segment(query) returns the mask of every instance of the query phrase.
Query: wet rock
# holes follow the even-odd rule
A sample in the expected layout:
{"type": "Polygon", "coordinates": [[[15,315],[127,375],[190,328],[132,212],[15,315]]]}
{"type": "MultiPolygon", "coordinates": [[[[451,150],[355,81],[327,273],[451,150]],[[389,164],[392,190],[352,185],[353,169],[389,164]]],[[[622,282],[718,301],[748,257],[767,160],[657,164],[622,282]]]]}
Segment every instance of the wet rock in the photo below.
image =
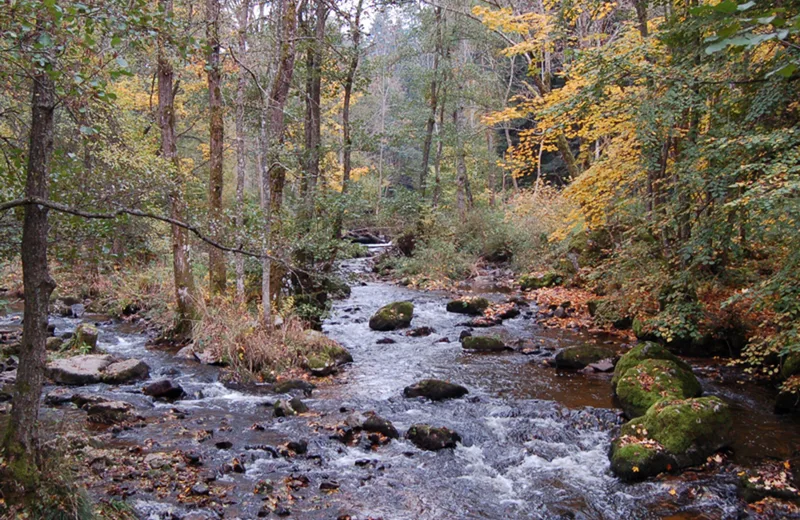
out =
{"type": "Polygon", "coordinates": [[[613,440],[610,453],[611,469],[621,479],[627,481],[642,480],[666,471],[672,471],[705,462],[705,458],[729,444],[732,419],[728,405],[715,396],[680,400],[662,400],[651,407],[646,414],[623,425],[618,436],[613,440]]]}
{"type": "Polygon", "coordinates": [[[191,494],[195,496],[204,496],[209,495],[210,491],[208,486],[205,483],[199,482],[191,487],[191,494]]]}
{"type": "Polygon", "coordinates": [[[554,272],[549,272],[543,275],[525,275],[520,278],[520,286],[522,290],[532,290],[556,286],[562,284],[563,280],[561,276],[554,272]]]}
{"type": "Polygon", "coordinates": [[[471,327],[482,328],[486,328],[496,326],[502,324],[502,319],[494,317],[488,317],[482,316],[473,319],[463,325],[471,327]]]}
{"type": "Polygon", "coordinates": [[[443,449],[456,447],[456,443],[461,441],[461,437],[454,431],[444,427],[438,428],[423,424],[416,424],[411,426],[404,436],[420,449],[431,451],[437,451],[443,449]]]}
{"type": "Polygon", "coordinates": [[[507,350],[508,348],[503,341],[496,337],[480,336],[469,336],[462,339],[462,347],[467,350],[472,350],[484,352],[494,352],[507,350]]]}
{"type": "MultiPolygon", "coordinates": [[[[783,389],[779,393],[775,403],[775,412],[780,414],[785,413],[800,413],[800,392],[793,392],[787,389],[783,389]]],[[[788,382],[793,382],[795,378],[800,379],[800,376],[795,375],[788,382]]]]}
{"type": "Polygon", "coordinates": [[[229,441],[225,440],[227,441],[220,441],[215,443],[215,447],[220,450],[228,450],[232,448],[233,447],[233,443],[229,441]]]}
{"type": "Polygon", "coordinates": [[[132,412],[133,408],[130,404],[120,401],[108,401],[106,402],[101,402],[88,405],[87,410],[87,421],[100,424],[114,424],[130,420],[136,418],[132,412]]]}
{"type": "Polygon", "coordinates": [[[186,463],[190,466],[198,467],[203,465],[203,460],[202,456],[199,452],[195,451],[188,451],[183,454],[186,463]]]}
{"type": "Polygon", "coordinates": [[[691,371],[691,366],[686,363],[657,343],[647,342],[638,345],[622,356],[616,364],[612,381],[612,385],[615,389],[619,379],[624,375],[626,371],[646,359],[663,359],[672,361],[685,370],[691,371]]]}
{"type": "Polygon", "coordinates": [[[579,345],[581,346],[568,347],[563,349],[555,355],[555,363],[558,368],[577,369],[581,369],[591,364],[596,363],[602,360],[612,359],[616,356],[616,352],[612,349],[607,347],[591,345],[579,345]]]}
{"type": "Polygon", "coordinates": [[[404,388],[404,396],[409,398],[424,397],[436,401],[454,398],[459,398],[469,393],[468,390],[463,386],[436,379],[426,379],[404,388]]]}
{"type": "Polygon", "coordinates": [[[632,418],[644,415],[651,406],[662,399],[683,399],[697,397],[702,393],[701,386],[692,372],[685,370],[672,361],[663,359],[647,359],[627,371],[619,380],[616,388],[617,398],[627,417],[632,418]]]}
{"type": "Polygon", "coordinates": [[[501,319],[501,320],[512,319],[520,315],[521,313],[520,309],[515,305],[503,309],[498,312],[497,317],[501,319]]]}
{"type": "Polygon", "coordinates": [[[766,462],[755,468],[748,469],[742,472],[740,479],[739,495],[748,503],[758,502],[768,497],[772,497],[782,500],[800,502],[800,493],[794,484],[794,476],[791,470],[791,465],[780,462],[766,462]]]}
{"type": "Polygon", "coordinates": [[[472,333],[470,331],[466,330],[463,331],[462,330],[459,336],[459,341],[463,341],[465,338],[473,336],[472,335],[472,333]]]}
{"type": "Polygon", "coordinates": [[[390,421],[379,416],[373,412],[368,412],[365,419],[360,426],[364,431],[368,432],[379,433],[384,436],[391,439],[395,439],[399,438],[399,433],[390,421]]]}
{"type": "Polygon", "coordinates": [[[407,336],[412,337],[425,337],[430,335],[436,331],[433,328],[425,326],[419,327],[411,330],[406,333],[407,336]]]}
{"type": "Polygon", "coordinates": [[[339,489],[341,485],[337,481],[333,480],[323,480],[320,484],[319,489],[322,491],[333,491],[339,489]]]}
{"type": "Polygon", "coordinates": [[[395,340],[391,338],[385,337],[386,338],[382,338],[376,341],[376,344],[395,344],[396,342],[395,340]]]}
{"type": "Polygon", "coordinates": [[[191,345],[181,348],[177,353],[176,351],[175,357],[179,359],[197,361],[194,351],[193,347],[191,345]]]}
{"type": "Polygon", "coordinates": [[[558,307],[553,313],[554,318],[562,319],[566,317],[567,315],[567,310],[562,307],[558,307]]]}
{"type": "Polygon", "coordinates": [[[185,396],[185,392],[181,386],[167,379],[163,379],[145,386],[142,390],[143,393],[155,399],[161,399],[169,401],[178,400],[185,396]]]}
{"type": "Polygon", "coordinates": [[[56,406],[72,402],[73,392],[66,388],[57,388],[47,392],[44,398],[44,404],[51,406],[56,406]]]}
{"type": "Polygon", "coordinates": [[[313,354],[307,356],[304,366],[314,377],[324,377],[337,372],[339,367],[347,363],[351,363],[353,359],[349,351],[340,345],[326,338],[326,345],[313,354]]]}
{"type": "Polygon", "coordinates": [[[85,408],[90,405],[101,403],[109,402],[110,400],[104,397],[94,394],[86,393],[74,393],[71,398],[72,403],[79,408],[85,408]]]}
{"type": "Polygon", "coordinates": [[[279,400],[274,403],[273,407],[275,416],[278,417],[287,417],[308,412],[308,407],[301,401],[299,397],[295,397],[290,400],[279,400]]]}
{"type": "Polygon", "coordinates": [[[76,327],[73,339],[73,346],[76,348],[85,348],[94,351],[97,347],[97,343],[99,335],[99,330],[93,325],[86,323],[81,323],[76,327]]]}
{"type": "Polygon", "coordinates": [[[315,385],[307,381],[300,379],[291,379],[276,383],[273,388],[274,393],[284,394],[297,392],[301,392],[307,396],[311,396],[312,390],[316,388],[315,385]]]}
{"type": "Polygon", "coordinates": [[[64,345],[64,339],[57,337],[48,337],[46,341],[46,349],[49,351],[57,351],[61,349],[64,345]]]}
{"type": "Polygon", "coordinates": [[[47,367],[47,376],[56,383],[68,385],[81,385],[94,384],[100,382],[102,377],[102,371],[114,362],[114,357],[107,355],[98,355],[85,355],[55,360],[49,363],[47,367]]]}
{"type": "Polygon", "coordinates": [[[610,359],[604,359],[595,363],[589,364],[586,368],[590,368],[596,372],[603,372],[601,373],[611,372],[614,368],[614,362],[610,359]]]}
{"type": "Polygon", "coordinates": [[[69,316],[73,318],[82,318],[86,312],[85,306],[81,303],[75,303],[69,307],[69,316]]]}
{"type": "Polygon", "coordinates": [[[200,352],[194,351],[194,355],[196,359],[200,362],[204,364],[215,366],[222,366],[226,365],[223,359],[216,353],[211,351],[211,348],[200,352]]]}
{"type": "Polygon", "coordinates": [[[443,337],[436,340],[436,343],[450,343],[450,339],[447,337],[443,337]]]}
{"type": "Polygon", "coordinates": [[[389,331],[409,326],[412,320],[414,308],[413,303],[405,301],[391,303],[378,310],[369,320],[369,326],[372,330],[381,331],[389,331]]]}
{"type": "Polygon", "coordinates": [[[491,305],[487,299],[479,297],[473,297],[471,298],[462,298],[451,301],[447,303],[446,308],[447,312],[474,315],[480,315],[491,305]]]}
{"type": "Polygon", "coordinates": [[[792,352],[787,355],[782,359],[781,368],[781,376],[783,379],[787,379],[796,374],[800,374],[800,352],[792,352]]]}
{"type": "Polygon", "coordinates": [[[297,454],[303,454],[307,453],[308,449],[308,442],[305,440],[300,440],[298,441],[291,441],[286,444],[286,447],[293,452],[297,454]]]}
{"type": "Polygon", "coordinates": [[[136,380],[147,378],[149,374],[149,366],[141,360],[135,359],[129,359],[122,361],[113,363],[104,369],[101,376],[102,381],[109,384],[120,384],[136,380]]]}

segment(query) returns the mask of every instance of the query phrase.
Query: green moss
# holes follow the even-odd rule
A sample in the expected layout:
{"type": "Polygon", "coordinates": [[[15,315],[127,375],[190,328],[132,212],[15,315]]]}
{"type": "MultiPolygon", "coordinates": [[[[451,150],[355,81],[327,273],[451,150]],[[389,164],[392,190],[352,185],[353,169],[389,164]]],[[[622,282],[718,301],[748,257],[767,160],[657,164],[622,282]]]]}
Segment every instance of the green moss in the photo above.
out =
{"type": "Polygon", "coordinates": [[[385,306],[380,309],[370,318],[369,325],[371,329],[379,331],[389,331],[408,326],[412,320],[414,308],[413,304],[409,301],[393,302],[385,306]]]}
{"type": "Polygon", "coordinates": [[[732,424],[732,418],[728,405],[716,396],[672,401],[661,401],[651,408],[645,416],[642,423],[647,429],[651,437],[659,442],[679,459],[689,456],[690,460],[686,465],[702,462],[709,453],[721,448],[726,444],[732,424]],[[687,453],[691,448],[696,454],[687,453]]]}
{"type": "Polygon", "coordinates": [[[793,375],[800,373],[800,352],[793,352],[785,356],[782,363],[781,370],[781,376],[785,379],[787,379],[793,375]]]}
{"type": "Polygon", "coordinates": [[[525,275],[520,278],[520,285],[522,290],[532,290],[556,286],[563,284],[563,278],[557,273],[553,272],[549,272],[541,276],[533,275],[525,275]]]}
{"type": "Polygon", "coordinates": [[[473,315],[480,315],[491,305],[487,299],[479,297],[473,298],[465,298],[453,300],[447,303],[446,310],[449,312],[473,315]]]}
{"type": "Polygon", "coordinates": [[[637,365],[642,361],[648,359],[660,359],[669,360],[675,363],[684,370],[691,371],[691,366],[686,363],[659,344],[651,342],[645,342],[637,345],[632,349],[620,358],[615,367],[614,375],[612,379],[612,386],[616,387],[619,380],[627,370],[637,365]]]}
{"type": "Polygon", "coordinates": [[[612,471],[621,479],[625,481],[636,481],[651,477],[668,470],[670,463],[669,456],[661,451],[656,447],[639,443],[623,444],[617,439],[612,445],[612,449],[610,457],[612,471]]]}
{"type": "Polygon", "coordinates": [[[465,350],[488,351],[499,351],[506,350],[507,348],[503,341],[496,337],[478,336],[468,336],[463,339],[462,346],[465,350]]]}
{"type": "Polygon", "coordinates": [[[693,373],[684,369],[674,362],[666,359],[645,359],[639,364],[627,370],[619,380],[616,388],[617,396],[624,411],[630,417],[637,417],[644,414],[654,404],[663,399],[682,399],[700,396],[702,390],[699,383],[693,373]]]}
{"type": "Polygon", "coordinates": [[[604,359],[613,359],[616,355],[616,351],[607,347],[592,345],[579,345],[581,346],[568,347],[560,351],[555,357],[556,366],[562,368],[570,368],[581,369],[588,365],[604,359]]]}

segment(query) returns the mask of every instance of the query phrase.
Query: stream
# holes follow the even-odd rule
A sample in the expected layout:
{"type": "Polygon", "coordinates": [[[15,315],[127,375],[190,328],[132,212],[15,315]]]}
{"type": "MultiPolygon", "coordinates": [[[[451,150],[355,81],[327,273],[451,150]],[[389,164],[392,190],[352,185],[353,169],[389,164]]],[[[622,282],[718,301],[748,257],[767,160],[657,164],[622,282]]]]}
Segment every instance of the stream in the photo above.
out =
{"type": "MultiPolygon", "coordinates": [[[[225,500],[195,510],[178,502],[174,494],[164,497],[148,489],[133,491],[127,499],[141,519],[278,517],[264,506],[264,496],[252,492],[260,481],[299,482],[278,512],[297,519],[371,518],[389,520],[438,519],[484,519],[747,518],[743,503],[737,497],[737,464],[748,465],[764,459],[797,459],[800,448],[800,419],[771,413],[771,389],[738,384],[734,378],[724,378],[707,362],[697,361],[696,368],[706,395],[718,395],[731,404],[737,421],[732,453],[713,470],[693,471],[633,485],[620,483],[610,472],[607,454],[615,428],[622,422],[611,393],[610,374],[563,372],[542,365],[558,348],[589,342],[614,342],[579,332],[541,329],[528,313],[476,334],[500,334],[510,343],[521,341],[538,347],[539,353],[474,354],[463,351],[458,340],[465,316],[444,312],[451,293],[418,291],[376,280],[369,275],[370,259],[357,259],[343,265],[354,281],[350,298],[336,301],[322,331],[349,349],[355,361],[304,399],[311,412],[296,417],[274,418],[271,405],[280,395],[231,389],[218,381],[219,368],[177,359],[173,353],[144,347],[149,337],[128,324],[101,323],[100,346],[111,354],[142,359],[151,367],[151,380],[167,377],[181,385],[189,395],[175,404],[155,402],[141,393],[142,382],[112,387],[101,384],[80,389],[132,403],[145,420],[140,427],[101,433],[106,444],[169,454],[176,450],[200,452],[208,472],[236,458],[244,464],[244,472],[218,473],[208,487],[225,490],[225,500]],[[373,411],[394,423],[402,438],[375,449],[363,443],[350,447],[331,437],[334,428],[353,412],[373,411]],[[382,304],[409,299],[416,305],[412,327],[430,326],[436,331],[428,337],[408,337],[403,330],[388,333],[369,330],[368,319],[382,304]],[[463,441],[453,450],[422,452],[401,435],[416,422],[457,430],[463,441]],[[464,398],[439,402],[403,398],[403,387],[430,376],[467,386],[469,394],[464,398]],[[299,439],[308,442],[308,453],[279,457],[268,448],[299,439]],[[377,344],[383,337],[395,340],[393,344],[377,344]],[[231,443],[228,449],[217,449],[222,441],[231,443]],[[335,490],[321,492],[322,483],[335,490]]],[[[71,407],[47,408],[45,414],[67,425],[85,423],[85,414],[71,407]]],[[[80,319],[53,318],[58,334],[74,329],[80,319]]],[[[491,293],[484,296],[499,302],[508,295],[491,293]]]]}

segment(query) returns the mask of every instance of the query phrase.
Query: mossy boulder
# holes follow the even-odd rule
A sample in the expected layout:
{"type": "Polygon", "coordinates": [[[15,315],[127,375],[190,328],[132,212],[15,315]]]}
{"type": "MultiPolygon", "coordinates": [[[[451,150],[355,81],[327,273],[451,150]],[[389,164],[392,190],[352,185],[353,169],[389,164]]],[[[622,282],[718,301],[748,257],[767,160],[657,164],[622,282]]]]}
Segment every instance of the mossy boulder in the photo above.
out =
{"type": "Polygon", "coordinates": [[[652,405],[663,399],[683,399],[697,397],[702,393],[701,386],[692,372],[686,370],[671,360],[661,359],[647,359],[642,361],[637,365],[627,370],[619,380],[616,389],[616,394],[621,406],[629,418],[637,417],[645,414],[652,405]]]}
{"type": "Polygon", "coordinates": [[[650,408],[646,414],[623,425],[618,436],[613,440],[610,453],[611,469],[620,479],[628,481],[642,480],[666,471],[673,471],[704,462],[705,458],[729,444],[732,418],[728,405],[715,396],[681,400],[662,400],[650,408]]]}
{"type": "Polygon", "coordinates": [[[615,367],[614,375],[612,379],[612,385],[616,388],[618,381],[627,370],[647,359],[663,359],[671,361],[675,363],[684,370],[691,371],[691,366],[686,363],[659,344],[651,342],[646,342],[637,345],[619,359],[615,367]]]}
{"type": "Polygon", "coordinates": [[[462,347],[466,350],[471,350],[485,352],[494,352],[503,351],[509,349],[501,339],[495,337],[483,336],[467,336],[462,339],[462,347]]]}
{"type": "Polygon", "coordinates": [[[447,303],[446,308],[448,312],[472,315],[481,315],[489,307],[490,303],[487,299],[479,297],[475,297],[471,298],[464,298],[453,300],[447,303]]]}
{"type": "Polygon", "coordinates": [[[781,375],[783,379],[787,379],[796,374],[800,374],[800,352],[791,352],[784,357],[782,361],[781,368],[781,375]]]}
{"type": "Polygon", "coordinates": [[[307,356],[304,366],[313,376],[324,377],[337,372],[339,367],[344,364],[351,363],[353,359],[349,351],[340,345],[329,340],[327,344],[315,352],[307,356]]]}
{"type": "Polygon", "coordinates": [[[99,334],[98,328],[91,324],[86,323],[82,323],[76,327],[72,342],[72,348],[83,349],[90,352],[96,351],[99,334]]]}
{"type": "Polygon", "coordinates": [[[747,469],[740,473],[740,482],[739,495],[748,503],[757,502],[769,497],[796,502],[800,502],[800,493],[794,484],[794,476],[790,468],[778,461],[763,462],[759,467],[747,469]]]}
{"type": "Polygon", "coordinates": [[[454,431],[444,427],[437,428],[424,424],[415,424],[410,427],[404,436],[419,448],[424,450],[433,451],[437,451],[443,449],[456,447],[456,443],[461,441],[459,434],[454,431]]]}
{"type": "Polygon", "coordinates": [[[613,359],[616,355],[616,350],[607,347],[592,345],[579,345],[581,346],[568,347],[563,349],[555,355],[555,363],[558,368],[581,369],[593,363],[606,359],[613,359]]]}
{"type": "Polygon", "coordinates": [[[426,379],[404,388],[404,396],[409,398],[422,397],[435,401],[461,397],[467,394],[468,390],[464,387],[460,385],[436,379],[426,379]]]}
{"type": "Polygon", "coordinates": [[[369,326],[372,330],[381,331],[390,331],[409,326],[413,317],[414,305],[408,301],[402,301],[389,304],[379,309],[369,320],[369,326]]]}
{"type": "Polygon", "coordinates": [[[532,290],[556,286],[563,284],[563,278],[557,273],[553,272],[549,272],[542,275],[525,275],[521,277],[519,281],[522,290],[532,290]]]}

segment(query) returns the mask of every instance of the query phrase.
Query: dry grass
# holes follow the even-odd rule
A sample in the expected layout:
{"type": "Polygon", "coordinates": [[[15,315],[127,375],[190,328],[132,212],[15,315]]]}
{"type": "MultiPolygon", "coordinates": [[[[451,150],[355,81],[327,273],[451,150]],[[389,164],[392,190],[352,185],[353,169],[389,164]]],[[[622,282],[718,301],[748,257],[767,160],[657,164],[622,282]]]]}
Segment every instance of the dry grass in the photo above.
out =
{"type": "Polygon", "coordinates": [[[201,320],[196,323],[193,332],[195,350],[205,352],[228,365],[231,377],[240,381],[272,381],[277,376],[301,371],[310,358],[337,344],[320,333],[309,331],[306,323],[287,312],[281,325],[269,330],[261,324],[258,314],[238,304],[225,300],[219,300],[204,310],[201,320]]]}

